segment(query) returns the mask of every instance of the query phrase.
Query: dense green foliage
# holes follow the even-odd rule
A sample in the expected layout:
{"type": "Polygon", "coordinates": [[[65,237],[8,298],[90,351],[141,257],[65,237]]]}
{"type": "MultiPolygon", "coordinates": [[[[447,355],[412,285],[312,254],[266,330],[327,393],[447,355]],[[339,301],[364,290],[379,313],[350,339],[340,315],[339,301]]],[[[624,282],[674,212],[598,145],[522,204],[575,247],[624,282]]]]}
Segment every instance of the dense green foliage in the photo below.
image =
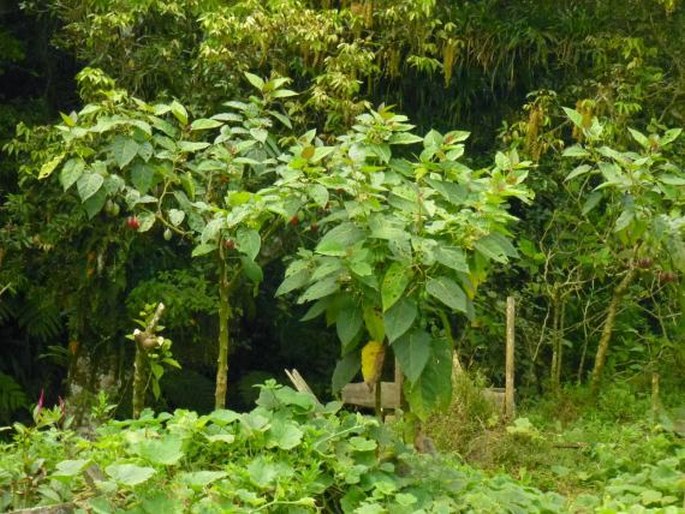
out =
{"type": "Polygon", "coordinates": [[[47,452],[46,460],[3,461],[0,475],[15,491],[4,507],[66,500],[87,501],[96,489],[119,507],[154,510],[155,497],[137,505],[130,493],[168,487],[200,511],[213,496],[249,509],[314,508],[364,512],[462,508],[485,512],[501,488],[510,510],[675,512],[682,506],[681,416],[662,416],[685,401],[685,322],[685,8],[676,0],[255,0],[129,1],[36,0],[4,3],[0,15],[0,144],[0,423],[16,422],[8,451],[47,452]],[[328,413],[272,385],[262,390],[257,411],[243,415],[226,413],[252,406],[254,385],[296,366],[321,398],[329,398],[360,375],[371,391],[393,374],[393,362],[402,374],[407,426],[423,422],[445,451],[456,451],[487,468],[507,467],[524,482],[591,495],[586,506],[523,488],[506,478],[484,479],[449,459],[437,462],[396,454],[386,463],[380,428],[366,418],[328,413]],[[504,382],[504,304],[508,296],[516,297],[516,382],[519,402],[538,403],[506,429],[478,387],[504,382]],[[78,427],[95,425],[106,411],[103,391],[115,402],[118,417],[137,416],[143,405],[184,412],[104,424],[94,444],[51,424],[63,414],[37,416],[38,427],[27,427],[33,405],[62,405],[78,427]],[[599,434],[627,444],[607,452],[584,436],[575,459],[560,455],[550,443],[567,430],[599,434]],[[240,439],[247,446],[235,476],[214,454],[193,453],[197,439],[217,436],[209,449],[240,439]],[[140,443],[115,432],[123,427],[167,441],[177,450],[173,462],[155,462],[140,443]],[[602,410],[620,413],[611,396],[635,406],[632,396],[651,398],[641,415],[599,418],[602,410]],[[296,433],[298,455],[267,463],[286,435],[296,433]],[[353,483],[332,456],[366,466],[353,483]],[[493,436],[481,459],[469,457],[472,441],[493,436]],[[410,471],[433,465],[438,469],[418,488],[410,471]],[[58,445],[71,440],[90,454],[81,461],[58,445]],[[433,411],[449,406],[453,387],[460,402],[442,422],[433,411]],[[147,326],[159,301],[167,305],[159,326],[147,326]],[[103,478],[83,482],[82,472],[95,462],[103,478]],[[296,403],[283,410],[268,403],[268,393],[296,403]],[[588,417],[540,409],[552,402],[588,417]],[[262,473],[264,468],[291,480],[283,487],[262,473]],[[560,462],[528,460],[530,454],[548,453],[560,462]],[[317,454],[319,435],[336,447],[317,454]],[[621,452],[640,456],[628,465],[621,452]],[[334,436],[343,425],[356,432],[334,436]],[[592,458],[602,464],[589,473],[592,458]]]}
{"type": "MultiPolygon", "coordinates": [[[[256,409],[243,414],[223,409],[203,416],[184,410],[156,415],[147,410],[138,420],[104,422],[88,439],[68,428],[68,421],[60,410],[36,412],[37,427],[15,426],[14,442],[4,445],[0,460],[1,510],[26,506],[69,504],[83,512],[337,512],[362,513],[441,512],[549,512],[622,512],[629,506],[632,512],[677,513],[682,502],[682,474],[685,464],[685,449],[674,449],[673,440],[663,434],[654,434],[648,448],[643,448],[643,461],[604,459],[612,454],[610,446],[599,441],[586,449],[601,476],[587,474],[582,480],[605,480],[599,491],[570,500],[518,484],[504,475],[485,476],[453,458],[418,455],[407,448],[390,429],[367,417],[339,411],[339,402],[321,406],[313,397],[270,383],[261,387],[256,409]]],[[[519,419],[509,429],[509,451],[536,453],[550,446],[528,421],[519,419]]],[[[562,477],[573,472],[560,462],[550,470],[562,477]]],[[[584,436],[569,433],[570,441],[584,436]]],[[[601,441],[596,426],[591,432],[601,441]]]]}
{"type": "Polygon", "coordinates": [[[17,425],[14,443],[4,445],[0,463],[0,511],[27,506],[70,503],[86,512],[286,512],[290,513],[323,512],[373,513],[437,512],[494,512],[506,509],[529,512],[557,512],[563,507],[563,498],[524,487],[503,476],[487,478],[452,459],[418,456],[375,420],[357,414],[339,413],[339,402],[321,406],[311,397],[271,383],[262,386],[256,409],[245,414],[220,409],[204,417],[184,410],[156,415],[147,410],[139,420],[106,422],[88,439],[68,429],[58,429],[53,423],[62,413],[39,413],[36,429],[17,425]]]}

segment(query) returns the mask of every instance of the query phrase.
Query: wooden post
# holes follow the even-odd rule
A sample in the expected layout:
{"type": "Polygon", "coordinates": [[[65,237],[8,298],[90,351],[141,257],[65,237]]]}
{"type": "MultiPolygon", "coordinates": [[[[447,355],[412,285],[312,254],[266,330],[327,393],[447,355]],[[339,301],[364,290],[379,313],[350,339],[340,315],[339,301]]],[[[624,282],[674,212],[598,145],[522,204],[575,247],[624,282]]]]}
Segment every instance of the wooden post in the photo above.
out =
{"type": "Polygon", "coordinates": [[[507,298],[506,321],[506,351],[505,372],[506,376],[505,385],[505,392],[504,413],[506,419],[512,419],[514,415],[514,354],[515,332],[515,300],[511,295],[507,298]]]}
{"type": "Polygon", "coordinates": [[[652,371],[652,377],[651,406],[654,419],[658,418],[660,407],[660,374],[656,371],[652,371]]]}

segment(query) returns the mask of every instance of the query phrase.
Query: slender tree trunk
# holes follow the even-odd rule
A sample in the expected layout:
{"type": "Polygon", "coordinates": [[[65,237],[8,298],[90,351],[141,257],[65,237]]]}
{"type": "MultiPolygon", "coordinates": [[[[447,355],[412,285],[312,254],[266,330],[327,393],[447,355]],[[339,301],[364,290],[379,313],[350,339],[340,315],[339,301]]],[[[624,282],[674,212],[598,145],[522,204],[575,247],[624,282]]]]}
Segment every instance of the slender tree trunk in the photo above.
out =
{"type": "Polygon", "coordinates": [[[228,374],[229,327],[231,314],[229,301],[230,297],[230,285],[228,277],[228,267],[222,255],[220,256],[219,281],[219,348],[217,362],[217,367],[215,397],[215,409],[221,409],[225,408],[226,401],[228,374]]]}
{"type": "Polygon", "coordinates": [[[551,376],[551,383],[553,391],[558,391],[561,386],[560,381],[563,358],[563,338],[565,318],[565,300],[557,297],[554,301],[553,329],[552,333],[553,337],[553,350],[551,376]]]}
{"type": "Polygon", "coordinates": [[[599,391],[602,375],[605,364],[610,342],[614,327],[619,305],[628,288],[632,282],[635,276],[635,269],[631,268],[614,290],[611,301],[608,308],[599,343],[595,359],[594,367],[591,374],[591,391],[595,397],[599,391]]]}
{"type": "Polygon", "coordinates": [[[552,329],[551,333],[552,345],[552,354],[550,376],[550,384],[553,391],[558,391],[560,385],[557,381],[557,369],[560,364],[559,353],[559,336],[560,314],[560,304],[557,291],[555,291],[552,297],[552,329]]]}

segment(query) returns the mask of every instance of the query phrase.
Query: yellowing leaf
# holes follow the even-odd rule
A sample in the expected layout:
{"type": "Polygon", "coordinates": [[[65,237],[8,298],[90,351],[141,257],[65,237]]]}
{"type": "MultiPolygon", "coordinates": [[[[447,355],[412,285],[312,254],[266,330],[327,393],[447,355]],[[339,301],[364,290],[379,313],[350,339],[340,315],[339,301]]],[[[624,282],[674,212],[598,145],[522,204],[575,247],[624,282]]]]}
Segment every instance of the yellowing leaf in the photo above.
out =
{"type": "Polygon", "coordinates": [[[58,155],[49,161],[45,162],[41,167],[39,172],[38,179],[44,179],[51,175],[55,169],[61,162],[64,159],[65,155],[64,153],[58,155]]]}
{"type": "Polygon", "coordinates": [[[379,380],[383,365],[385,354],[385,347],[382,342],[371,340],[362,348],[361,355],[361,362],[362,374],[364,381],[371,390],[376,382],[379,380]]]}

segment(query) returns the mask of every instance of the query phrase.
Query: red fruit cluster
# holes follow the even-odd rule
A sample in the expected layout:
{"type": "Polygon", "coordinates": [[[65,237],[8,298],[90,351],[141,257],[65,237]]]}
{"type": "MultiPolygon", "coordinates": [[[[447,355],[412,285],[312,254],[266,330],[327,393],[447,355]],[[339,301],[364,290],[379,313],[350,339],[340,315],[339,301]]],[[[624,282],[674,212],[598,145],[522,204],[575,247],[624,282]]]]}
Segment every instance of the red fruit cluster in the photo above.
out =
{"type": "Polygon", "coordinates": [[[235,247],[235,242],[231,239],[225,239],[223,243],[225,249],[229,250],[233,250],[235,247]]]}
{"type": "Polygon", "coordinates": [[[127,227],[133,230],[138,230],[140,226],[139,219],[135,216],[129,216],[126,221],[127,227]]]}

